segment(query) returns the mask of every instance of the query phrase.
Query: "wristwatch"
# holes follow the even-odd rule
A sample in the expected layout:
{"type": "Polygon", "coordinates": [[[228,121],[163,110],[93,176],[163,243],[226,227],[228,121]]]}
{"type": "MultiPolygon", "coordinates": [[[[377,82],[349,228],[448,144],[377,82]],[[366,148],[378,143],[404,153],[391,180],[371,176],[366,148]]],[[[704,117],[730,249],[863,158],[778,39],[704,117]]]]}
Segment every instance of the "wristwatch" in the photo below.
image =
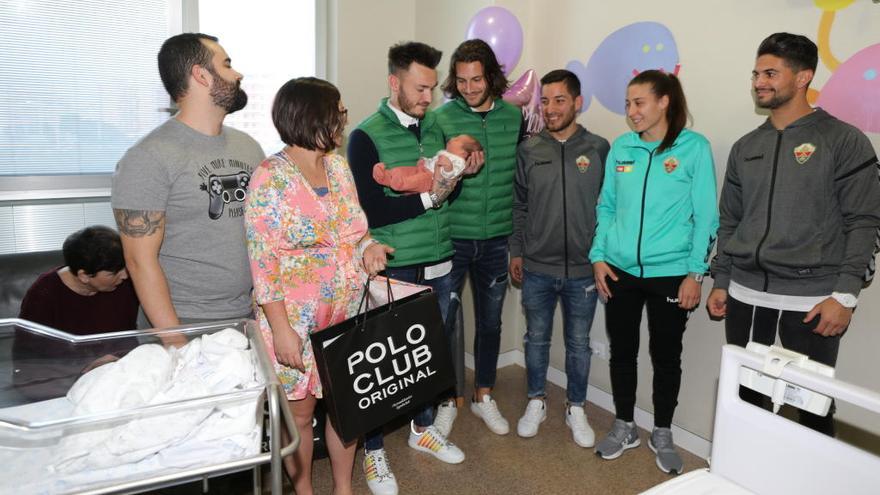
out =
{"type": "Polygon", "coordinates": [[[688,276],[693,279],[698,283],[702,283],[704,277],[704,273],[694,272],[690,272],[689,271],[688,276]]]}
{"type": "Polygon", "coordinates": [[[430,193],[429,191],[429,197],[435,209],[439,207],[441,203],[441,201],[438,196],[435,192],[431,191],[430,193]]]}
{"type": "Polygon", "coordinates": [[[847,308],[855,308],[857,304],[858,300],[856,296],[852,294],[846,293],[836,292],[832,292],[831,297],[841,304],[843,306],[847,308]]]}

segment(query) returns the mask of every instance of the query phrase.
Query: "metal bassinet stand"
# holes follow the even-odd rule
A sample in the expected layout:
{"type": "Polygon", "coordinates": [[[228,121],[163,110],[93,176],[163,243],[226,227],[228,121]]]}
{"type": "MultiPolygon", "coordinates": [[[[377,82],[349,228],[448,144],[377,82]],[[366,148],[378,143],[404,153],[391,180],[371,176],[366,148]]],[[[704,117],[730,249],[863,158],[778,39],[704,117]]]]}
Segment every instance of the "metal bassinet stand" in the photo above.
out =
{"type": "MultiPolygon", "coordinates": [[[[255,495],[262,494],[261,466],[267,463],[271,466],[271,494],[282,495],[282,458],[291,454],[299,447],[300,438],[291,414],[286,404],[286,397],[275,373],[258,328],[253,320],[232,320],[224,322],[191,325],[159,330],[139,330],[82,336],[74,335],[21,319],[0,319],[0,406],[10,404],[8,398],[15,396],[16,390],[8,378],[18,371],[10,352],[14,339],[24,334],[74,349],[108,342],[137,339],[139,343],[160,343],[163,337],[184,335],[189,340],[231,327],[244,334],[254,354],[258,386],[250,389],[90,415],[37,420],[9,416],[3,413],[12,409],[0,409],[0,448],[10,449],[18,455],[24,455],[35,446],[46,448],[73,432],[89,429],[111,428],[135,419],[146,418],[198,408],[254,403],[256,420],[261,427],[264,423],[264,403],[268,402],[268,450],[261,447],[257,455],[220,463],[209,463],[195,467],[145,473],[69,489],[64,492],[94,495],[116,493],[137,493],[249,469],[253,469],[253,489],[255,495]],[[282,447],[282,422],[291,441],[282,447]]],[[[17,404],[27,404],[28,400],[18,396],[17,404]]]]}

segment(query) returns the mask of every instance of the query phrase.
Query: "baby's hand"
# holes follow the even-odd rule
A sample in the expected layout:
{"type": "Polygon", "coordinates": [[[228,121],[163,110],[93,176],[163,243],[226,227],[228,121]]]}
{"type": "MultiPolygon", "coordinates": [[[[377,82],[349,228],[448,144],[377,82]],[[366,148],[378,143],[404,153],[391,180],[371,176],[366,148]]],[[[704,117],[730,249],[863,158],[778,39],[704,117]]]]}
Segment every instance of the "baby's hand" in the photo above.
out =
{"type": "Polygon", "coordinates": [[[442,156],[438,159],[437,163],[442,166],[442,171],[448,174],[453,173],[454,167],[450,160],[446,156],[442,156]]]}

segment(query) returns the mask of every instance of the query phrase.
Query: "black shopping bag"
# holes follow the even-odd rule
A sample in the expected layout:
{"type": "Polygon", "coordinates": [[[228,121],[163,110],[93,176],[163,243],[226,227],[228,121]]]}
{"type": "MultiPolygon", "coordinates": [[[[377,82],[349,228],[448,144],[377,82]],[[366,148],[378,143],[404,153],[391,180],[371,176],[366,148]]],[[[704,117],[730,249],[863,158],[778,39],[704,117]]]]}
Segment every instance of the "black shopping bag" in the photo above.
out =
{"type": "Polygon", "coordinates": [[[427,288],[376,277],[365,288],[363,302],[386,299],[390,302],[310,335],[324,394],[325,408],[337,432],[345,442],[349,442],[407,412],[434,401],[437,396],[454,386],[455,378],[436,295],[427,288]],[[412,292],[414,287],[419,292],[396,299],[393,294],[412,292]],[[386,291],[393,296],[384,298],[380,295],[386,291]]]}

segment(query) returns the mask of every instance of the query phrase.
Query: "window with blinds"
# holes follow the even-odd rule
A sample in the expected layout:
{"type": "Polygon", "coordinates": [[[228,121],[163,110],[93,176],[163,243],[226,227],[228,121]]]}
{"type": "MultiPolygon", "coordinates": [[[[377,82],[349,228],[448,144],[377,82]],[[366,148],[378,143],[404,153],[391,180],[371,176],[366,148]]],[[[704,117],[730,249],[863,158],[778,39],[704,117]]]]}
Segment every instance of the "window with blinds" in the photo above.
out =
{"type": "Polygon", "coordinates": [[[227,118],[225,123],[251,134],[269,154],[283,146],[271,121],[271,104],[279,86],[292,77],[316,74],[316,0],[262,0],[253,3],[236,0],[140,0],[136,2],[112,0],[0,0],[0,231],[0,254],[59,249],[67,235],[85,226],[99,224],[115,226],[109,201],[109,179],[120,157],[133,144],[169,117],[170,100],[158,75],[156,56],[165,38],[182,31],[198,31],[217,36],[244,77],[243,86],[250,96],[247,108],[227,118]]]}
{"type": "Polygon", "coordinates": [[[161,44],[170,34],[169,2],[165,0],[140,0],[136,2],[120,2],[116,0],[67,0],[63,1],[5,0],[0,3],[0,122],[0,176],[20,176],[112,173],[118,160],[127,148],[169,116],[161,110],[169,106],[169,100],[157,76],[156,55],[161,44]]]}

